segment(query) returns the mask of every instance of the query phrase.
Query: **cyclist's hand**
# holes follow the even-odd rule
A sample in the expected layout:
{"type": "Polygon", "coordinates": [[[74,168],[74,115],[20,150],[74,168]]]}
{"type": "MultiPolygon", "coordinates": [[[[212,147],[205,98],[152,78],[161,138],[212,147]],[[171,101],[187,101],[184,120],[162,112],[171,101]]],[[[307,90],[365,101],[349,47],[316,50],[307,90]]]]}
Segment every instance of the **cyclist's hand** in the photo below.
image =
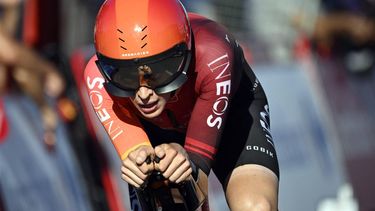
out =
{"type": "Polygon", "coordinates": [[[190,165],[190,161],[187,153],[184,148],[180,145],[176,143],[172,143],[168,144],[163,144],[155,147],[155,155],[160,159],[159,163],[155,162],[155,170],[160,171],[164,177],[170,181],[175,183],[179,183],[188,179],[192,172],[192,169],[190,165]]]}
{"type": "Polygon", "coordinates": [[[121,169],[122,173],[122,179],[124,180],[133,186],[137,188],[140,188],[145,182],[149,175],[154,169],[154,165],[149,158],[153,158],[154,156],[154,149],[150,146],[140,146],[129,154],[127,158],[123,160],[121,169]]]}

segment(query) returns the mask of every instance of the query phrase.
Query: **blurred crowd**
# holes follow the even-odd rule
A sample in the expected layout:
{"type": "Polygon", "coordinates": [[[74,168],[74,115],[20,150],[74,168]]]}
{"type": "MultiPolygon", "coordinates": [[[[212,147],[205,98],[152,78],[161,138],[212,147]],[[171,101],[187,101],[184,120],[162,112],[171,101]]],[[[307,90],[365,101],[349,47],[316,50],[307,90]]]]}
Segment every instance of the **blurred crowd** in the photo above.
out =
{"type": "MultiPolygon", "coordinates": [[[[82,86],[81,75],[87,58],[94,53],[92,46],[95,15],[102,1],[94,0],[0,0],[0,104],[6,104],[7,96],[20,95],[30,99],[30,103],[35,104],[40,116],[43,133],[41,137],[45,152],[56,153],[57,141],[56,130],[58,123],[66,126],[72,153],[77,157],[79,171],[81,171],[85,189],[83,194],[87,194],[94,210],[123,210],[116,205],[115,188],[108,187],[115,184],[105,172],[107,166],[98,135],[94,131],[87,113],[87,103],[81,93],[82,86]]],[[[318,57],[338,61],[352,76],[369,74],[375,70],[375,1],[371,0],[260,0],[183,0],[188,11],[196,12],[216,20],[226,26],[235,34],[246,49],[246,55],[252,64],[281,64],[292,63],[299,59],[312,54],[318,57]]],[[[0,164],[0,210],[7,210],[9,206],[5,196],[7,193],[2,182],[2,169],[0,164]]],[[[0,135],[0,149],[5,143],[14,141],[0,135]]],[[[7,112],[4,108],[0,107],[0,115],[7,112]]],[[[4,124],[0,124],[0,134],[3,129],[4,124]]],[[[18,199],[23,200],[21,195],[18,199]]]]}
{"type": "Polygon", "coordinates": [[[219,21],[232,30],[237,36],[249,48],[255,63],[287,63],[292,61],[297,57],[306,52],[306,48],[323,57],[334,57],[340,60],[351,73],[364,73],[370,71],[374,68],[375,18],[375,2],[371,0],[316,0],[312,1],[306,0],[284,0],[275,2],[270,0],[253,0],[245,1],[241,0],[229,1],[219,0],[193,1],[185,1],[188,8],[193,11],[219,21]]]}
{"type": "Polygon", "coordinates": [[[49,97],[57,98],[61,95],[65,88],[64,78],[54,64],[41,56],[37,52],[32,49],[32,43],[22,42],[17,36],[22,15],[21,11],[21,1],[17,0],[9,0],[7,1],[1,1],[0,43],[1,47],[0,54],[0,74],[1,78],[0,85],[0,93],[4,94],[13,90],[17,90],[31,97],[37,105],[41,112],[45,134],[44,138],[45,144],[49,147],[53,147],[55,141],[54,132],[57,122],[57,118],[55,113],[48,103],[46,98],[49,97]]]}

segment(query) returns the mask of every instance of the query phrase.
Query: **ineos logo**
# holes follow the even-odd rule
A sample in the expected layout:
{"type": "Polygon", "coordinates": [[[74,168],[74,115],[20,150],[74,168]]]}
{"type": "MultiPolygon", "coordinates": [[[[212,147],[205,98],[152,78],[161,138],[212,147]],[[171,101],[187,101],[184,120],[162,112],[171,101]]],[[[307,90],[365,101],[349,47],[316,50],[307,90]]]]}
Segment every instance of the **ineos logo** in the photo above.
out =
{"type": "Polygon", "coordinates": [[[208,64],[208,66],[212,72],[220,71],[218,72],[220,73],[216,76],[215,81],[220,80],[219,82],[216,82],[216,96],[219,96],[215,101],[212,106],[212,110],[213,114],[209,115],[207,119],[207,125],[210,127],[216,127],[220,129],[223,119],[221,116],[224,114],[229,105],[229,100],[228,96],[231,91],[231,75],[229,67],[230,63],[228,54],[225,54],[208,64]],[[227,79],[223,82],[222,79],[227,79]]]}
{"type": "Polygon", "coordinates": [[[90,91],[89,90],[89,94],[90,100],[100,121],[103,122],[110,119],[111,118],[108,112],[105,108],[102,108],[103,100],[102,92],[98,91],[104,87],[103,83],[106,81],[102,78],[96,77],[91,81],[90,77],[87,77],[87,85],[90,91]]]}
{"type": "Polygon", "coordinates": [[[91,77],[87,77],[87,85],[89,89],[89,98],[97,116],[104,126],[112,140],[114,140],[118,137],[124,132],[122,128],[116,123],[115,119],[111,117],[109,110],[104,106],[103,105],[105,95],[103,96],[104,92],[101,92],[104,86],[103,84],[105,81],[104,79],[99,77],[95,77],[91,82],[91,77]]]}
{"type": "Polygon", "coordinates": [[[96,109],[100,109],[103,103],[103,98],[102,94],[99,91],[93,90],[91,92],[90,90],[89,97],[90,95],[90,100],[95,110],[96,109]]]}
{"type": "Polygon", "coordinates": [[[223,115],[227,108],[229,104],[229,101],[228,97],[224,96],[219,98],[215,101],[215,102],[213,106],[213,112],[217,115],[219,116],[223,115]]]}

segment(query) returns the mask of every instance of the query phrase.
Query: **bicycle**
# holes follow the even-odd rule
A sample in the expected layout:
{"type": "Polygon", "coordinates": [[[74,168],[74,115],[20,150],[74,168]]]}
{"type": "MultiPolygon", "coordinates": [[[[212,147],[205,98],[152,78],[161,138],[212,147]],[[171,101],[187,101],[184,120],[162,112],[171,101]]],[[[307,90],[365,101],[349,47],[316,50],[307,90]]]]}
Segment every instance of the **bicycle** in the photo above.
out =
{"type": "Polygon", "coordinates": [[[173,183],[164,178],[161,172],[154,171],[150,176],[146,183],[140,188],[135,188],[129,185],[129,192],[130,196],[131,208],[134,211],[140,210],[145,211],[194,211],[198,209],[202,206],[206,199],[206,197],[204,193],[196,183],[198,176],[195,166],[191,166],[193,167],[193,171],[192,175],[190,179],[179,184],[173,183]]]}

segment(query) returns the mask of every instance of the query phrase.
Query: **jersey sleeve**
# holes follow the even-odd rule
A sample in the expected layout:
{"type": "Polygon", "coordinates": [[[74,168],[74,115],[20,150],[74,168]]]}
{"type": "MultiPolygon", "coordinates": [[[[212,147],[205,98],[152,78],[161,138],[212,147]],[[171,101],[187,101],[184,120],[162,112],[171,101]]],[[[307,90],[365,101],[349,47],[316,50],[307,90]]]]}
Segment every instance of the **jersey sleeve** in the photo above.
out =
{"type": "MultiPolygon", "coordinates": [[[[238,81],[238,71],[233,71],[235,70],[233,47],[229,42],[221,41],[211,46],[203,46],[204,49],[197,48],[197,52],[201,50],[205,52],[197,55],[204,55],[200,58],[197,58],[196,66],[198,74],[195,88],[198,95],[191,117],[188,128],[184,147],[188,151],[191,158],[206,174],[208,174],[220,143],[220,138],[224,125],[225,120],[230,106],[233,93],[235,92],[238,81]]],[[[211,40],[209,43],[215,42],[215,40],[211,40]]]]}
{"type": "Polygon", "coordinates": [[[89,98],[93,108],[99,120],[105,129],[118,154],[122,160],[126,158],[131,151],[142,145],[151,145],[149,140],[139,121],[139,120],[135,113],[131,108],[129,100],[125,99],[118,102],[113,100],[109,94],[105,91],[104,84],[105,80],[99,71],[95,63],[96,55],[89,60],[84,72],[84,78],[89,98]]]}

